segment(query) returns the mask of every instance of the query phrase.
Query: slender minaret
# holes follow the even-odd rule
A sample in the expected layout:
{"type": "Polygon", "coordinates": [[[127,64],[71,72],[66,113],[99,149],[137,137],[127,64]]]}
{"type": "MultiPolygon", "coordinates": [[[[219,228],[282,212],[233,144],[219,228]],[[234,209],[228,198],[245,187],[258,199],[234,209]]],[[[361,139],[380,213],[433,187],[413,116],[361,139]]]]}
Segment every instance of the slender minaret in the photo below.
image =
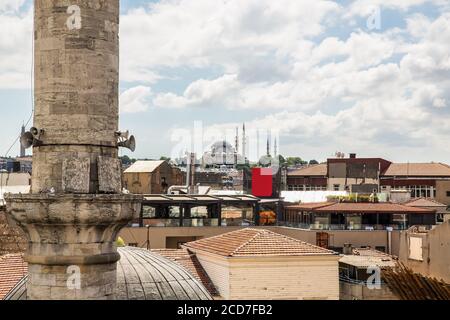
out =
{"type": "MultiPolygon", "coordinates": [[[[26,156],[26,152],[25,148],[21,143],[20,146],[20,157],[22,158],[26,156]]],[[[25,125],[22,125],[21,131],[21,135],[22,137],[25,133],[25,125]]]]}
{"type": "Polygon", "coordinates": [[[235,160],[234,158],[235,164],[235,168],[237,168],[238,162],[239,146],[239,127],[236,127],[236,131],[235,144],[235,153],[234,151],[235,160]]]}
{"type": "Polygon", "coordinates": [[[242,153],[243,161],[246,162],[246,155],[247,157],[246,151],[247,145],[246,128],[245,123],[243,124],[243,128],[242,145],[242,153]]]}
{"type": "Polygon", "coordinates": [[[275,137],[274,146],[274,156],[275,158],[278,154],[278,143],[276,138],[275,137]]]}
{"type": "Polygon", "coordinates": [[[141,197],[122,194],[121,165],[118,155],[118,147],[127,145],[132,149],[133,141],[127,134],[118,132],[119,108],[118,104],[119,76],[119,0],[100,1],[96,0],[34,0],[35,80],[35,109],[33,129],[21,138],[25,146],[33,146],[32,193],[6,196],[8,214],[26,233],[29,243],[25,258],[30,268],[27,289],[28,299],[60,300],[73,299],[114,299],[116,287],[116,263],[120,258],[115,244],[119,230],[139,215],[141,197]]]}
{"type": "Polygon", "coordinates": [[[271,133],[269,129],[267,132],[267,157],[270,157],[271,155],[270,146],[271,148],[271,133]]]}
{"type": "Polygon", "coordinates": [[[260,133],[258,128],[256,131],[256,155],[258,159],[261,157],[260,152],[260,133]]]}

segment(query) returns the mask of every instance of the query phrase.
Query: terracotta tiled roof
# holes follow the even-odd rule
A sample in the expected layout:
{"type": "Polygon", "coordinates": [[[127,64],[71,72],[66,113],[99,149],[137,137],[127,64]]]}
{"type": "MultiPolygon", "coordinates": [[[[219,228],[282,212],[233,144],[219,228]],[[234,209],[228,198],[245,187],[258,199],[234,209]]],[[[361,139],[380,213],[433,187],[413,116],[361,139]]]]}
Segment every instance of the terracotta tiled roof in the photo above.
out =
{"type": "Polygon", "coordinates": [[[23,277],[27,275],[28,271],[28,267],[26,262],[24,262],[22,254],[10,254],[12,255],[0,256],[0,300],[2,300],[15,286],[23,277]]]}
{"type": "Polygon", "coordinates": [[[214,296],[218,296],[219,294],[215,287],[213,283],[206,272],[201,265],[194,253],[189,252],[187,249],[161,249],[157,250],[151,250],[171,260],[176,262],[183,267],[195,278],[201,282],[210,293],[210,294],[214,296]]]}
{"type": "Polygon", "coordinates": [[[407,213],[428,214],[435,213],[435,210],[421,208],[408,206],[392,203],[336,203],[331,205],[315,209],[314,212],[344,212],[351,213],[349,212],[360,213],[395,213],[402,214],[407,213]]]}
{"type": "Polygon", "coordinates": [[[438,208],[442,207],[446,208],[448,206],[432,199],[422,198],[416,198],[418,199],[414,199],[404,204],[404,205],[414,207],[434,207],[438,208]]]}
{"type": "Polygon", "coordinates": [[[383,176],[394,176],[399,177],[403,176],[418,177],[450,177],[450,166],[440,163],[392,163],[384,173],[383,176]]]}
{"type": "Polygon", "coordinates": [[[301,211],[311,211],[315,209],[332,205],[335,202],[320,202],[316,203],[302,203],[295,205],[287,206],[284,208],[289,209],[293,209],[301,211]]]}
{"type": "Polygon", "coordinates": [[[261,229],[247,228],[217,236],[203,239],[185,244],[185,247],[193,251],[200,250],[223,256],[233,257],[270,256],[292,256],[315,255],[331,255],[335,252],[325,249],[279,234],[267,230],[261,229]]]}
{"type": "Polygon", "coordinates": [[[288,176],[327,176],[327,173],[328,169],[327,164],[320,164],[316,165],[313,165],[298,169],[294,170],[288,172],[288,176]]]}

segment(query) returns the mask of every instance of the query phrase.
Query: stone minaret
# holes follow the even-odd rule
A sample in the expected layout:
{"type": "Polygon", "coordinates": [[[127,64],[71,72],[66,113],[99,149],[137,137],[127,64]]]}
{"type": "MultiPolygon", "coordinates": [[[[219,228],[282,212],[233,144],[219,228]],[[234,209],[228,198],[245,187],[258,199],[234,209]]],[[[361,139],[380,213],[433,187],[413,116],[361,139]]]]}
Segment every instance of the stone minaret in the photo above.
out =
{"type": "MultiPolygon", "coordinates": [[[[20,157],[22,158],[26,156],[26,152],[25,148],[21,143],[20,148],[20,157]]],[[[25,127],[26,126],[22,125],[21,130],[21,135],[25,134],[25,127]]]]}
{"type": "Polygon", "coordinates": [[[245,122],[243,125],[242,148],[242,156],[244,160],[244,164],[246,161],[247,153],[246,155],[247,144],[246,129],[245,122]]]}
{"type": "Polygon", "coordinates": [[[119,230],[139,214],[141,197],[122,194],[121,167],[118,152],[120,134],[118,130],[119,38],[119,0],[34,0],[35,76],[35,104],[34,127],[28,137],[32,134],[33,158],[32,193],[28,195],[7,195],[8,214],[27,234],[29,242],[26,259],[29,265],[28,299],[113,299],[116,286],[116,263],[120,258],[115,245],[119,230]]]}

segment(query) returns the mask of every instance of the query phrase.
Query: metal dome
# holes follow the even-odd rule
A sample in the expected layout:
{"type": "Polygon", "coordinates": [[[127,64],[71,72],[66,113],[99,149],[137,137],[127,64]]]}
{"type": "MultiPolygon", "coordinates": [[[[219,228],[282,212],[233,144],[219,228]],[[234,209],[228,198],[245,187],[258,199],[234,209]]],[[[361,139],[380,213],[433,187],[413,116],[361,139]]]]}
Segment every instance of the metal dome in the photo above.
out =
{"type": "MultiPolygon", "coordinates": [[[[118,248],[121,258],[117,265],[117,287],[116,300],[212,300],[211,296],[205,287],[182,267],[175,262],[168,259],[154,252],[143,249],[130,247],[118,248]]],[[[26,300],[26,285],[28,277],[24,277],[16,286],[5,298],[5,300],[26,300]]]]}

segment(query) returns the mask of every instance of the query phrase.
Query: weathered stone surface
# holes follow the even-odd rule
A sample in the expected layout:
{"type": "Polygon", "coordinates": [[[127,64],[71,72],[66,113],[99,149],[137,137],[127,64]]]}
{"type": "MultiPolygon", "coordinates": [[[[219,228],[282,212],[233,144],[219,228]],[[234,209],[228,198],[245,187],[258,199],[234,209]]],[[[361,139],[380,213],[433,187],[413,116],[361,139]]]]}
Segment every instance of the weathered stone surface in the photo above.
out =
{"type": "Polygon", "coordinates": [[[62,188],[61,173],[63,159],[87,157],[84,153],[88,151],[92,170],[88,192],[94,193],[101,192],[120,192],[121,188],[107,186],[106,191],[98,190],[97,161],[98,156],[117,158],[117,143],[115,133],[118,129],[119,55],[119,0],[73,0],[69,2],[64,0],[35,0],[35,111],[34,126],[45,130],[45,134],[41,137],[44,145],[35,149],[32,192],[38,193],[45,192],[53,187],[56,192],[79,192],[62,188]],[[72,14],[67,12],[69,6],[78,6],[81,18],[80,28],[69,28],[67,24],[72,14]],[[78,150],[70,150],[77,146],[78,150]]]}
{"type": "Polygon", "coordinates": [[[24,194],[22,195],[7,195],[7,209],[9,214],[25,232],[30,241],[25,259],[29,264],[30,280],[28,284],[28,299],[114,299],[116,280],[116,263],[119,258],[115,243],[119,230],[132,219],[139,216],[141,197],[133,195],[55,194],[38,195],[34,194],[24,194]],[[67,268],[74,265],[79,266],[81,273],[81,289],[73,291],[66,287],[68,277],[67,268]]]}
{"type": "Polygon", "coordinates": [[[62,188],[63,192],[70,193],[89,193],[90,179],[90,159],[88,158],[78,159],[80,158],[73,158],[69,159],[64,159],[62,169],[62,188]]]}
{"type": "Polygon", "coordinates": [[[103,193],[120,193],[122,189],[121,170],[121,160],[108,157],[98,157],[98,173],[99,187],[99,191],[103,193]]]}
{"type": "Polygon", "coordinates": [[[120,257],[115,244],[119,230],[139,214],[141,197],[121,194],[121,173],[116,134],[118,130],[119,46],[118,32],[119,16],[119,0],[35,0],[34,4],[35,14],[35,105],[34,126],[45,131],[40,138],[44,144],[33,149],[32,195],[6,195],[8,215],[24,230],[29,241],[25,258],[29,266],[28,299],[114,299],[116,284],[116,263],[120,257]],[[79,268],[81,287],[75,290],[66,286],[70,276],[67,269],[74,266],[79,268]],[[75,29],[68,21],[73,13],[67,12],[70,5],[80,12],[81,22],[75,29]]]}

